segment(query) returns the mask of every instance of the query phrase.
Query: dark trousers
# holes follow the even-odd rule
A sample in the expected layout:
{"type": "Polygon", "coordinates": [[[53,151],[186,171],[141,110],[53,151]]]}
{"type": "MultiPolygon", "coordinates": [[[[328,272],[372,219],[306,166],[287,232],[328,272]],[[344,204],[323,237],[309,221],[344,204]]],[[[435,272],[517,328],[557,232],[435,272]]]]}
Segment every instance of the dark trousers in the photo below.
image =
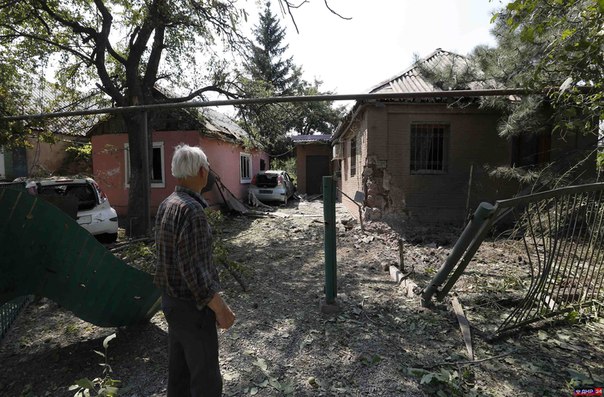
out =
{"type": "Polygon", "coordinates": [[[195,302],[168,297],[165,293],[162,297],[162,309],[168,324],[169,354],[168,397],[217,397],[222,395],[222,380],[220,372],[218,353],[218,341],[215,314],[210,308],[206,307],[201,310],[196,309],[195,302]]]}

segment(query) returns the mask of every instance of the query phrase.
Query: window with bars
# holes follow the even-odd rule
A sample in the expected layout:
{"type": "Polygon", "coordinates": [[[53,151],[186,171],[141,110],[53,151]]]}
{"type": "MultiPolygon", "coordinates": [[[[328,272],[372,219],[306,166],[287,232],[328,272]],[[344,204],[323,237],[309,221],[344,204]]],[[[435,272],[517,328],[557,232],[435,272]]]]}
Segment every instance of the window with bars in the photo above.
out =
{"type": "Polygon", "coordinates": [[[410,170],[412,174],[441,174],[447,172],[448,152],[449,125],[445,124],[423,123],[416,123],[411,125],[410,160],[410,170]]]}
{"type": "Polygon", "coordinates": [[[252,178],[252,158],[250,154],[244,153],[240,153],[240,183],[250,183],[252,178]]]}
{"type": "Polygon", "coordinates": [[[350,175],[351,177],[356,175],[356,168],[357,146],[356,138],[352,138],[350,142],[350,175]]]}

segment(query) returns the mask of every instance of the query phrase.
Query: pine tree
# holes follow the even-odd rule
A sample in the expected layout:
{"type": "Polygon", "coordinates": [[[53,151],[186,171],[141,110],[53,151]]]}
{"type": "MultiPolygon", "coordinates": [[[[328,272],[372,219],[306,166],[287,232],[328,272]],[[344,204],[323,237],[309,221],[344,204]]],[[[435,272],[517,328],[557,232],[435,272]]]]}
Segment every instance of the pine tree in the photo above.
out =
{"type": "MultiPolygon", "coordinates": [[[[285,28],[281,27],[278,18],[271,12],[271,3],[267,2],[263,11],[259,16],[259,23],[253,29],[253,41],[248,44],[249,56],[245,57],[241,83],[243,96],[248,97],[288,96],[305,95],[321,95],[320,81],[308,82],[302,78],[302,69],[294,64],[293,57],[286,57],[288,45],[284,43],[286,34],[285,28]]],[[[276,155],[291,152],[292,146],[291,141],[287,138],[286,133],[295,131],[299,134],[328,133],[335,127],[343,111],[333,107],[331,102],[288,103],[239,106],[239,113],[246,127],[262,142],[269,153],[276,155]]]]}
{"type": "Polygon", "coordinates": [[[272,12],[270,8],[270,2],[266,2],[264,11],[260,16],[259,24],[253,30],[254,38],[257,44],[251,43],[251,55],[246,61],[246,68],[252,79],[258,81],[262,81],[269,84],[274,90],[274,95],[294,95],[300,83],[301,73],[300,68],[296,68],[293,62],[293,57],[283,58],[289,46],[283,43],[286,34],[285,29],[281,27],[277,18],[272,12]]]}
{"type": "MultiPolygon", "coordinates": [[[[604,2],[593,0],[571,0],[563,2],[544,2],[537,0],[513,0],[495,15],[493,33],[497,40],[497,47],[477,46],[469,56],[474,72],[473,76],[464,75],[464,79],[481,82],[483,88],[520,88],[533,91],[534,95],[524,95],[513,100],[508,97],[483,97],[481,106],[499,110],[502,114],[499,135],[511,139],[521,136],[544,134],[563,137],[571,133],[598,136],[598,117],[602,117],[602,77],[604,73],[604,58],[601,51],[604,44],[604,35],[600,33],[604,7],[604,2]]],[[[565,170],[564,175],[569,177],[574,174],[567,171],[566,165],[558,168],[556,164],[548,163],[530,166],[526,169],[518,168],[506,170],[506,176],[515,176],[525,181],[528,174],[540,178],[540,182],[560,184],[565,182],[560,179],[557,171],[565,170]]],[[[592,162],[593,153],[566,153],[566,164],[582,164],[585,160],[592,162]]],[[[432,81],[452,79],[441,71],[433,71],[423,74],[432,81]]]]}

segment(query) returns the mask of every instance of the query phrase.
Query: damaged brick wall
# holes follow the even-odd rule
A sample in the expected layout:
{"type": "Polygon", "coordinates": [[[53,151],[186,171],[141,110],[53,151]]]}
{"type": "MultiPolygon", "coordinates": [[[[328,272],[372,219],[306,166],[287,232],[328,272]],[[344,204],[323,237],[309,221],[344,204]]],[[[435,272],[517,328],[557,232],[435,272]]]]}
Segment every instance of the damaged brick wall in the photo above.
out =
{"type": "Polygon", "coordinates": [[[384,160],[378,160],[376,157],[372,156],[366,158],[362,176],[363,191],[365,195],[364,208],[363,208],[365,220],[379,220],[392,209],[391,187],[390,184],[391,176],[387,169],[387,162],[384,160]]]}

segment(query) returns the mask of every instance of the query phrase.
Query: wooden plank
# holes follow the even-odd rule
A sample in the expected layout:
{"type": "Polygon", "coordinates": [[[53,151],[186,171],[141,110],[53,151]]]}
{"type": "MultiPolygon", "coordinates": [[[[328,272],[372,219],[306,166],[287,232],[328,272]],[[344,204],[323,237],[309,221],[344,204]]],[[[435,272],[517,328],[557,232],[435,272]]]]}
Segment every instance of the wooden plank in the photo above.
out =
{"type": "Polygon", "coordinates": [[[460,325],[460,327],[464,341],[468,354],[469,360],[474,360],[474,356],[471,335],[469,322],[466,317],[464,313],[463,309],[457,298],[458,297],[452,297],[452,305],[458,321],[460,325]]]}

